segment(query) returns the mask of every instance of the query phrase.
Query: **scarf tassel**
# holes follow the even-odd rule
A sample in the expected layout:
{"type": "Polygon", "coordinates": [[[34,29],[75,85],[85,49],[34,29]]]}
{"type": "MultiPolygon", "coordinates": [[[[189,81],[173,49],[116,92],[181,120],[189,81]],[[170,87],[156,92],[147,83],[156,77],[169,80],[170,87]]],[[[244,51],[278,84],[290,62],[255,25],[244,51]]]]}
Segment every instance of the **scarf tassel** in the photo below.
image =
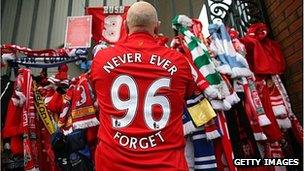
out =
{"type": "Polygon", "coordinates": [[[96,117],[88,119],[85,120],[75,121],[73,123],[73,129],[83,129],[96,126],[100,124],[96,117]]]}
{"type": "Polygon", "coordinates": [[[265,114],[262,114],[258,116],[258,119],[260,126],[266,126],[271,124],[270,120],[269,119],[265,114]]]}

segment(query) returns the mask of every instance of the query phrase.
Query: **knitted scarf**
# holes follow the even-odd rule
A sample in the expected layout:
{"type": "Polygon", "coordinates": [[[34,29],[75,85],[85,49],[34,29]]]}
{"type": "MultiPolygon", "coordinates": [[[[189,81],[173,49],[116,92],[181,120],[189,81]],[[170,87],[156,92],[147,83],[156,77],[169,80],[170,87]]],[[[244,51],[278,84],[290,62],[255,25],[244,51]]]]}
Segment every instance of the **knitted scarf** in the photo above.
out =
{"type": "Polygon", "coordinates": [[[36,120],[36,116],[34,102],[34,95],[32,89],[32,81],[31,72],[29,69],[21,68],[23,69],[19,69],[19,76],[17,76],[21,79],[22,91],[25,97],[25,102],[23,106],[22,113],[23,118],[22,122],[23,130],[24,130],[23,135],[23,145],[24,165],[24,170],[33,171],[38,169],[39,171],[37,159],[38,161],[37,143],[36,138],[37,140],[36,120]]]}
{"type": "Polygon", "coordinates": [[[219,94],[218,90],[214,89],[209,83],[199,70],[197,68],[193,62],[192,60],[192,56],[189,49],[186,46],[184,42],[184,38],[181,36],[176,36],[172,41],[170,45],[171,47],[172,48],[184,54],[185,56],[185,58],[188,62],[191,69],[191,73],[193,78],[197,85],[200,90],[205,93],[208,97],[213,98],[215,98],[219,96],[219,94]]]}
{"type": "Polygon", "coordinates": [[[281,128],[286,129],[291,128],[291,122],[289,118],[288,119],[288,115],[286,107],[285,107],[283,99],[279,91],[277,86],[273,83],[272,79],[267,79],[267,86],[269,93],[271,106],[277,122],[280,127],[281,128]]]}
{"type": "Polygon", "coordinates": [[[192,56],[192,59],[199,70],[207,80],[209,84],[215,87],[220,87],[221,85],[221,78],[219,74],[216,70],[214,65],[211,60],[206,46],[200,42],[200,40],[196,37],[194,35],[187,27],[192,25],[192,20],[190,19],[186,16],[182,15],[178,15],[172,20],[173,28],[177,30],[184,35],[184,40],[185,40],[190,51],[192,56]]]}
{"type": "MultiPolygon", "coordinates": [[[[211,59],[207,48],[188,28],[189,27],[193,25],[192,20],[186,16],[184,15],[177,15],[172,21],[173,28],[178,31],[184,35],[184,39],[191,54],[191,58],[195,65],[205,78],[209,82],[210,86],[217,90],[219,95],[218,98],[220,99],[228,97],[226,96],[231,96],[231,99],[236,99],[232,101],[236,101],[240,100],[234,95],[236,94],[230,94],[229,90],[220,75],[217,71],[215,66],[211,59]]],[[[223,101],[221,100],[216,103],[218,110],[228,110],[230,109],[232,104],[228,102],[228,101],[224,99],[223,101]]],[[[213,105],[212,100],[211,103],[213,105]]]]}
{"type": "Polygon", "coordinates": [[[303,133],[303,129],[295,115],[292,110],[289,97],[288,96],[287,92],[279,76],[280,75],[274,75],[273,74],[272,79],[274,83],[278,89],[280,93],[283,98],[284,105],[285,105],[287,110],[289,119],[291,120],[292,130],[293,133],[299,144],[303,145],[303,139],[304,135],[303,133]]]}
{"type": "Polygon", "coordinates": [[[251,129],[252,129],[255,140],[259,141],[262,140],[266,140],[267,138],[265,134],[263,132],[262,126],[265,126],[270,124],[270,122],[265,113],[260,99],[258,95],[253,80],[252,82],[252,78],[248,77],[247,79],[244,78],[242,79],[245,96],[244,103],[244,108],[246,112],[248,119],[250,122],[251,129]],[[264,121],[268,120],[268,122],[264,121]]]}
{"type": "Polygon", "coordinates": [[[233,163],[233,160],[234,156],[233,152],[229,135],[227,125],[225,116],[223,112],[220,112],[217,116],[217,122],[222,133],[222,134],[221,138],[214,140],[214,146],[217,164],[219,170],[223,170],[226,168],[227,168],[231,171],[235,171],[237,169],[236,168],[233,163]],[[225,159],[225,161],[222,160],[225,159]]]}
{"type": "Polygon", "coordinates": [[[64,129],[64,130],[68,130],[65,134],[69,134],[72,130],[81,129],[92,127],[93,127],[100,124],[96,117],[96,111],[94,105],[93,106],[94,100],[94,96],[92,92],[92,89],[87,78],[86,79],[86,75],[81,75],[70,87],[68,90],[64,100],[63,110],[59,117],[59,119],[58,126],[64,129]],[[72,122],[72,126],[71,124],[70,122],[72,122]]]}
{"type": "Polygon", "coordinates": [[[276,120],[275,114],[273,112],[270,100],[270,97],[266,82],[266,77],[258,76],[256,76],[255,84],[256,86],[257,91],[262,103],[265,113],[271,124],[267,125],[262,127],[263,131],[266,135],[269,142],[272,142],[279,141],[282,137],[281,131],[279,126],[276,120]]]}
{"type": "Polygon", "coordinates": [[[208,141],[206,137],[206,135],[203,130],[200,130],[193,132],[192,138],[193,142],[194,152],[194,165],[195,171],[210,170],[210,171],[215,170],[217,170],[217,166],[214,151],[214,147],[212,143],[212,141],[208,141]]]}
{"type": "Polygon", "coordinates": [[[236,52],[234,48],[230,37],[226,29],[224,24],[220,21],[219,21],[214,24],[210,24],[208,28],[211,35],[212,40],[210,46],[210,47],[215,54],[217,54],[217,58],[220,62],[220,66],[217,67],[218,71],[223,74],[226,74],[231,75],[232,78],[239,77],[249,76],[253,75],[249,68],[248,64],[246,60],[243,56],[236,52]]]}
{"type": "Polygon", "coordinates": [[[36,82],[34,80],[33,85],[33,90],[35,93],[35,106],[37,110],[38,115],[39,115],[41,120],[43,121],[44,125],[47,129],[50,134],[53,134],[55,131],[54,123],[53,123],[51,118],[45,105],[44,100],[42,96],[37,88],[36,82]]]}
{"type": "Polygon", "coordinates": [[[202,127],[198,128],[196,128],[190,118],[190,114],[189,114],[187,109],[185,107],[184,110],[183,117],[184,135],[188,137],[187,140],[191,142],[187,142],[185,151],[189,169],[191,170],[192,166],[193,166],[196,171],[205,170],[216,170],[217,165],[215,160],[214,149],[212,142],[213,141],[208,141],[205,132],[202,127]],[[192,144],[189,143],[194,143],[192,144]]]}

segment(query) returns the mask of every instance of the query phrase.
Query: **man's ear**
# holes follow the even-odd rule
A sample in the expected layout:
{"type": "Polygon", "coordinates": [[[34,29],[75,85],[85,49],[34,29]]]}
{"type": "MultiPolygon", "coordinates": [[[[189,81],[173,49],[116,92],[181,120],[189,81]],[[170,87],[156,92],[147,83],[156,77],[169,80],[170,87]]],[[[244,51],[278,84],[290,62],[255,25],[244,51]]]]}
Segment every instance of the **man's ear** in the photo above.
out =
{"type": "Polygon", "coordinates": [[[124,26],[126,29],[127,34],[129,34],[129,29],[127,23],[127,21],[125,19],[123,23],[124,25],[124,26]]]}
{"type": "Polygon", "coordinates": [[[159,32],[159,30],[161,22],[159,21],[158,20],[154,29],[154,34],[156,34],[156,36],[159,32]]]}

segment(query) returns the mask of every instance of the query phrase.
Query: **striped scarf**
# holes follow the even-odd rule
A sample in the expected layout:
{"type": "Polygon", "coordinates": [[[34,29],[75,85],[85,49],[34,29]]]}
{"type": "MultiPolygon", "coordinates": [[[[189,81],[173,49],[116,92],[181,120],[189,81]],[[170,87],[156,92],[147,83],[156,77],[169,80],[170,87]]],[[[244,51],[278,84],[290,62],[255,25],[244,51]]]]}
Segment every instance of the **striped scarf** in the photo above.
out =
{"type": "Polygon", "coordinates": [[[189,19],[192,24],[192,20],[187,17],[182,15],[178,15],[172,20],[173,28],[175,29],[182,33],[185,37],[184,38],[191,53],[192,57],[192,59],[199,70],[208,81],[210,85],[216,86],[219,87],[221,86],[221,82],[222,80],[218,72],[217,72],[208,52],[208,50],[206,46],[196,37],[195,37],[193,33],[184,26],[191,26],[185,22],[189,19]]]}
{"type": "Polygon", "coordinates": [[[209,32],[212,36],[211,37],[212,41],[211,42],[210,47],[215,54],[217,54],[217,58],[220,62],[220,66],[217,67],[218,71],[223,74],[226,74],[231,75],[232,78],[241,77],[245,77],[253,75],[249,68],[248,64],[245,58],[240,54],[236,52],[234,48],[230,37],[228,33],[224,24],[220,21],[219,21],[214,24],[210,24],[208,28],[209,32]]]}
{"type": "Polygon", "coordinates": [[[191,19],[184,15],[178,15],[173,19],[172,23],[172,27],[184,35],[184,39],[191,54],[192,60],[195,65],[198,69],[200,73],[204,76],[209,83],[211,87],[218,91],[218,99],[222,99],[224,100],[219,100],[211,101],[212,106],[217,110],[229,110],[233,104],[239,102],[239,99],[235,93],[229,92],[229,89],[219,73],[216,69],[216,67],[211,59],[210,55],[209,55],[207,47],[187,28],[193,24],[191,19]],[[229,100],[223,99],[223,98],[229,97],[229,100]]]}

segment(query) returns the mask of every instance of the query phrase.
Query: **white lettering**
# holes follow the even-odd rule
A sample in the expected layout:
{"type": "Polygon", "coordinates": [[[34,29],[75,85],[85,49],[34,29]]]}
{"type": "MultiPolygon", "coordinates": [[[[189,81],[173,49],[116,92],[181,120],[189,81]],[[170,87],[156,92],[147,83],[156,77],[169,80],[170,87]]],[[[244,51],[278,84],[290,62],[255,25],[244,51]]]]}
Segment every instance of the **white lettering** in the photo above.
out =
{"type": "Polygon", "coordinates": [[[166,61],[162,67],[167,70],[169,68],[167,68],[169,65],[170,63],[171,65],[171,61],[167,60],[166,61]]]}
{"type": "Polygon", "coordinates": [[[143,149],[147,149],[148,147],[148,142],[145,143],[145,145],[144,147],[142,142],[143,140],[147,140],[147,138],[141,138],[139,142],[139,146],[143,149]]]}
{"type": "Polygon", "coordinates": [[[155,57],[158,57],[156,55],[152,54],[150,60],[150,64],[155,64],[154,60],[155,61],[156,60],[155,57]]]}
{"type": "Polygon", "coordinates": [[[124,55],[122,59],[120,56],[117,56],[119,60],[123,63],[126,63],[126,57],[124,55]]]}
{"type": "Polygon", "coordinates": [[[104,65],[103,68],[106,72],[110,73],[110,69],[114,69],[114,66],[109,62],[106,63],[109,65],[104,65]]]}
{"type": "Polygon", "coordinates": [[[136,148],[137,139],[135,137],[131,137],[130,141],[130,145],[129,148],[133,148],[136,149],[137,147],[136,148]]]}
{"type": "Polygon", "coordinates": [[[148,137],[150,142],[151,147],[155,147],[156,145],[154,137],[154,135],[152,135],[148,137]]]}
{"type": "Polygon", "coordinates": [[[117,57],[113,57],[112,60],[114,64],[115,67],[119,66],[120,64],[117,59],[117,57]]]}
{"type": "Polygon", "coordinates": [[[177,71],[177,67],[174,65],[168,69],[168,73],[169,71],[171,76],[172,75],[177,71]]]}
{"type": "Polygon", "coordinates": [[[118,142],[121,146],[130,148],[131,149],[135,149],[139,148],[143,149],[152,148],[158,146],[160,143],[165,141],[162,135],[161,136],[161,131],[158,132],[154,134],[150,135],[146,137],[142,137],[140,138],[124,135],[117,131],[113,137],[113,139],[117,139],[118,142]]]}
{"type": "Polygon", "coordinates": [[[141,54],[140,53],[136,53],[134,54],[135,56],[135,62],[142,62],[141,58],[141,54]]]}
{"type": "Polygon", "coordinates": [[[119,138],[121,134],[120,132],[116,132],[116,133],[113,138],[114,139],[119,138]]]}
{"type": "Polygon", "coordinates": [[[160,133],[162,132],[160,131],[155,134],[156,135],[160,138],[160,139],[163,143],[164,141],[164,140],[160,133]]]}
{"type": "Polygon", "coordinates": [[[119,140],[119,143],[123,146],[127,146],[129,143],[129,138],[127,136],[123,135],[122,135],[119,140]],[[126,140],[125,143],[123,143],[123,138],[127,139],[126,140]]]}
{"type": "MultiPolygon", "coordinates": [[[[133,62],[132,55],[133,54],[129,53],[127,55],[127,59],[129,63],[132,62],[133,62]]],[[[125,54],[124,53],[124,55],[125,55],[125,54]]]]}

